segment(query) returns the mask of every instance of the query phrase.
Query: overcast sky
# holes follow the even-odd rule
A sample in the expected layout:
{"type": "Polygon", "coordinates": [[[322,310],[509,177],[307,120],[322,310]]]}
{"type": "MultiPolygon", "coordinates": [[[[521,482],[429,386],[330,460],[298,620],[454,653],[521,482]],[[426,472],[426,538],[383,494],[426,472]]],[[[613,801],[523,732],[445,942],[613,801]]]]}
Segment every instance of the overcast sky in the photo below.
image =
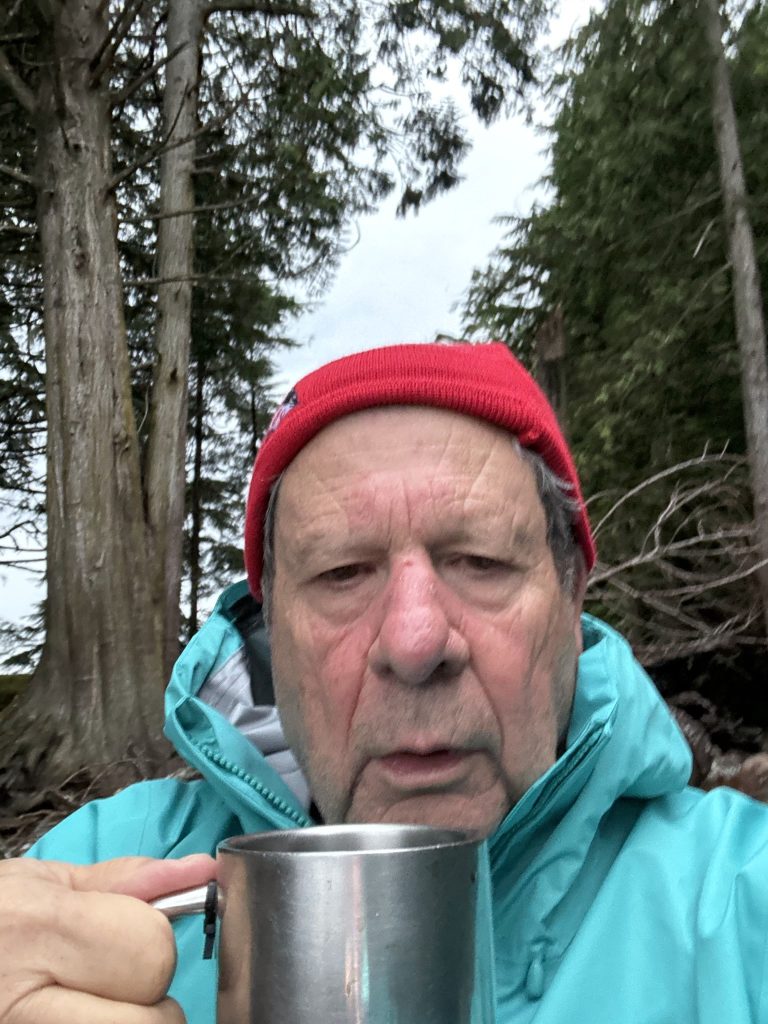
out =
{"type": "MultiPolygon", "coordinates": [[[[524,214],[542,191],[537,184],[548,168],[547,139],[521,113],[484,129],[468,115],[466,123],[473,137],[473,150],[461,166],[464,180],[458,187],[428,204],[419,214],[397,219],[395,196],[374,215],[359,221],[360,241],[344,258],[335,281],[317,310],[302,317],[293,333],[303,347],[280,356],[275,393],[282,396],[301,375],[333,358],[376,345],[434,340],[438,332],[458,337],[461,330],[460,304],[474,268],[483,266],[504,232],[493,220],[500,214],[524,214]]],[[[589,15],[589,0],[563,0],[551,34],[553,44],[562,41],[589,15]]],[[[535,120],[544,120],[547,114],[541,110],[535,120]]],[[[464,97],[455,97],[466,106],[464,97]]]]}
{"type": "MultiPolygon", "coordinates": [[[[396,197],[358,224],[360,240],[343,259],[334,283],[315,309],[298,320],[291,334],[303,345],[280,356],[274,388],[275,395],[282,397],[300,376],[328,360],[363,348],[402,342],[433,341],[438,333],[459,337],[461,328],[460,304],[474,268],[483,266],[502,236],[502,227],[492,222],[499,214],[528,212],[535,196],[543,194],[536,184],[548,168],[547,140],[520,114],[483,129],[467,117],[474,141],[472,152],[462,165],[463,183],[405,219],[395,217],[396,197]]],[[[0,619],[20,621],[42,597],[42,588],[22,573],[0,570],[0,619]]],[[[589,0],[564,0],[552,34],[553,42],[562,40],[589,14],[589,0]]]]}

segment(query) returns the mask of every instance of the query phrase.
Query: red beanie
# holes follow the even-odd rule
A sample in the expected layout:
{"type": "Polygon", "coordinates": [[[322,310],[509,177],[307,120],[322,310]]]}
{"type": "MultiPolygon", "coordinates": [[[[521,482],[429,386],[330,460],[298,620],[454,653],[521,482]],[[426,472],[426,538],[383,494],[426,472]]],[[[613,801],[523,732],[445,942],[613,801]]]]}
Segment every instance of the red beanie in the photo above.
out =
{"type": "Polygon", "coordinates": [[[595,549],[575,467],[552,408],[532,377],[502,343],[480,344],[461,343],[400,345],[361,352],[329,363],[301,379],[275,413],[256,458],[248,496],[245,533],[245,562],[251,592],[260,600],[264,519],[271,486],[303,447],[327,425],[351,413],[368,408],[390,405],[418,405],[444,408],[490,422],[514,434],[521,446],[539,454],[556,475],[571,485],[580,509],[573,528],[589,571],[595,562],[595,549]]]}

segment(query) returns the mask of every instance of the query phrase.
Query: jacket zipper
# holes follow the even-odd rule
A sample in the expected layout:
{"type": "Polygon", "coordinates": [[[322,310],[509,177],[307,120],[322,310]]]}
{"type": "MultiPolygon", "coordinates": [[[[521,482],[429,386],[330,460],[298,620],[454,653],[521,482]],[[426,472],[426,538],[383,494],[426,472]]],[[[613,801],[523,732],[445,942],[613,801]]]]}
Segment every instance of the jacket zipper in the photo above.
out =
{"type": "Polygon", "coordinates": [[[190,740],[199,752],[216,765],[245,783],[284,817],[300,827],[309,827],[312,823],[306,814],[297,811],[249,773],[237,766],[207,745],[199,746],[190,740]]]}

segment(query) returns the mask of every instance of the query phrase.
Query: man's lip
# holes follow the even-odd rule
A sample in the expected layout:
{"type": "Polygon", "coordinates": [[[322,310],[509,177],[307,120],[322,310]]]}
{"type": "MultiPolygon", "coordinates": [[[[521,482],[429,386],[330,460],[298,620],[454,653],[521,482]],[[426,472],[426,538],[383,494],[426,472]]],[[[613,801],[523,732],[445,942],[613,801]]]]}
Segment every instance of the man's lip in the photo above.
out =
{"type": "Polygon", "coordinates": [[[458,774],[462,771],[465,761],[472,751],[453,747],[434,747],[427,749],[402,748],[380,756],[376,760],[386,774],[401,781],[413,780],[444,779],[458,774]]]}

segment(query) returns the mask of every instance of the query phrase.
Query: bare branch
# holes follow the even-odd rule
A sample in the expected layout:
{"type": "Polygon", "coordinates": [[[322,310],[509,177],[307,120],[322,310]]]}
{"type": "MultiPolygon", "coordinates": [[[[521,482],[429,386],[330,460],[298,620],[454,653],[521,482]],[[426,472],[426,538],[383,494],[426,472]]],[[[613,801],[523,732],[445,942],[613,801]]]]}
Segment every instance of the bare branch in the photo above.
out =
{"type": "Polygon", "coordinates": [[[712,218],[704,229],[694,250],[692,258],[696,259],[703,245],[710,233],[713,227],[715,227],[718,222],[718,218],[712,218]]]}
{"type": "Polygon", "coordinates": [[[17,32],[1,35],[0,36],[0,45],[7,43],[28,42],[35,40],[38,36],[37,32],[17,32]]]}
{"type": "Polygon", "coordinates": [[[601,519],[594,528],[593,532],[597,534],[606,521],[629,499],[662,480],[678,474],[685,469],[706,464],[708,460],[719,461],[729,461],[735,464],[743,464],[743,457],[737,456],[728,456],[725,451],[717,455],[708,455],[705,451],[702,455],[667,468],[646,479],[623,495],[619,499],[601,519]]]}
{"type": "Polygon", "coordinates": [[[113,177],[107,187],[107,191],[112,191],[124,180],[131,176],[135,171],[151,162],[169,150],[185,144],[200,132],[193,133],[191,137],[179,139],[169,142],[180,116],[184,103],[180,104],[173,121],[167,132],[159,141],[136,160],[113,177]]]}
{"type": "Polygon", "coordinates": [[[265,284],[265,279],[256,275],[219,275],[204,273],[173,276],[165,277],[154,277],[130,279],[125,281],[125,286],[138,287],[155,287],[166,284],[188,282],[195,284],[216,282],[223,283],[254,283],[265,284]]]}
{"type": "Polygon", "coordinates": [[[257,205],[263,202],[263,198],[259,196],[249,196],[242,199],[225,202],[217,203],[204,204],[180,210],[176,210],[163,213],[154,213],[141,218],[141,220],[158,220],[167,219],[189,214],[198,214],[204,212],[210,212],[240,208],[251,205],[257,205]]]}
{"type": "MultiPolygon", "coordinates": [[[[691,549],[696,548],[713,540],[725,540],[731,537],[744,537],[750,532],[746,530],[734,530],[702,535],[673,543],[660,544],[648,551],[627,559],[613,566],[601,567],[600,563],[590,578],[590,583],[594,586],[610,580],[615,576],[634,568],[661,563],[665,557],[690,553],[691,549]]],[[[712,551],[716,555],[722,555],[724,547],[720,546],[712,551]]]]}
{"type": "Polygon", "coordinates": [[[628,637],[644,664],[651,665],[667,659],[718,649],[768,644],[759,636],[762,610],[756,578],[768,563],[758,552],[745,458],[725,453],[706,453],[655,474],[623,494],[600,521],[602,534],[611,538],[613,550],[623,552],[613,565],[600,561],[589,582],[588,597],[611,609],[612,620],[628,637]],[[636,520],[642,514],[653,520],[633,551],[626,552],[626,517],[636,520]],[[654,513],[651,495],[661,498],[654,513]],[[641,503],[633,507],[630,501],[635,497],[641,503]]]}
{"type": "Polygon", "coordinates": [[[6,5],[6,9],[4,19],[4,25],[12,25],[22,5],[23,0],[14,0],[16,1],[6,5]]]}
{"type": "Polygon", "coordinates": [[[316,20],[317,16],[316,12],[304,5],[287,3],[285,4],[264,2],[264,0],[222,0],[205,5],[204,15],[216,12],[243,12],[260,13],[269,16],[296,16],[311,20],[316,20]]]}
{"type": "Polygon", "coordinates": [[[174,130],[182,108],[180,106],[172,124],[168,131],[161,140],[130,165],[119,172],[108,182],[107,191],[112,191],[123,181],[129,177],[137,170],[151,162],[170,150],[186,144],[214,129],[224,122],[231,113],[234,107],[227,108],[220,117],[182,138],[169,142],[174,130]]]}
{"type": "Polygon", "coordinates": [[[34,184],[32,178],[19,169],[11,167],[5,164],[0,163],[0,173],[4,174],[9,177],[23,184],[30,185],[34,184]]]}
{"type": "Polygon", "coordinates": [[[12,536],[17,530],[21,530],[29,526],[35,526],[35,521],[31,519],[27,519],[17,523],[10,527],[0,533],[0,541],[12,536]]]}
{"type": "Polygon", "coordinates": [[[112,102],[112,107],[117,106],[123,103],[139,89],[161,68],[170,61],[186,47],[189,43],[183,43],[178,46],[171,52],[156,62],[146,71],[122,90],[114,95],[112,102]]]}
{"type": "Polygon", "coordinates": [[[34,574],[38,574],[43,575],[45,567],[37,568],[37,564],[46,562],[46,558],[45,553],[37,558],[21,560],[11,559],[0,559],[0,566],[24,570],[34,574]]]}
{"type": "Polygon", "coordinates": [[[18,225],[11,222],[0,222],[0,233],[13,233],[32,236],[37,234],[37,228],[30,225],[18,225]]]}
{"type": "Polygon", "coordinates": [[[92,71],[90,79],[90,87],[95,87],[112,64],[116,53],[120,45],[129,32],[137,17],[144,0],[133,0],[127,3],[111,28],[106,32],[101,44],[91,60],[90,64],[92,71]]]}
{"type": "MultiPolygon", "coordinates": [[[[707,594],[717,588],[724,587],[744,579],[757,572],[768,564],[768,559],[755,562],[745,569],[698,584],[680,588],[673,588],[663,592],[667,598],[707,594]]],[[[645,592],[652,595],[654,591],[645,592]]]]}
{"type": "Polygon", "coordinates": [[[0,80],[4,82],[22,108],[30,114],[34,114],[36,107],[36,101],[32,91],[12,67],[4,52],[0,49],[0,80]]]}

